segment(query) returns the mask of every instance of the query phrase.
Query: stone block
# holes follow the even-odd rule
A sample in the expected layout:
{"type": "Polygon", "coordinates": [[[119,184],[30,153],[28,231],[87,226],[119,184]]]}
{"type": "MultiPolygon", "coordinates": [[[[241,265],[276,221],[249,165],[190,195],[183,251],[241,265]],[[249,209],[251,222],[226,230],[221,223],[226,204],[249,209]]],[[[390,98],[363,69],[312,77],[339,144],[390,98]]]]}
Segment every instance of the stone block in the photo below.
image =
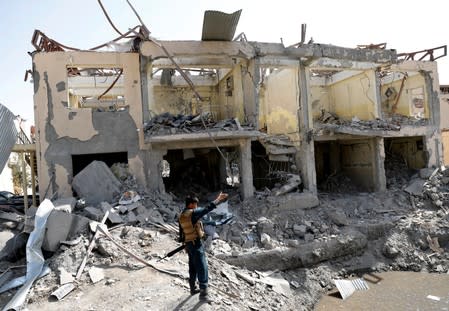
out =
{"type": "Polygon", "coordinates": [[[87,217],[93,220],[100,221],[104,215],[104,213],[101,209],[96,207],[89,206],[83,209],[87,217]]]}
{"type": "Polygon", "coordinates": [[[61,198],[56,200],[52,202],[55,207],[55,210],[64,211],[62,212],[72,213],[72,212],[74,209],[77,202],[76,198],[72,197],[68,197],[70,198],[61,198]]]}
{"type": "Polygon", "coordinates": [[[435,169],[433,168],[423,168],[419,170],[419,174],[420,178],[424,179],[428,179],[431,176],[435,169]]]}
{"type": "Polygon", "coordinates": [[[425,181],[426,180],[418,179],[413,181],[412,181],[410,185],[406,188],[405,187],[404,191],[415,196],[422,197],[423,197],[423,189],[425,181]]]}
{"type": "Polygon", "coordinates": [[[319,201],[317,196],[309,192],[303,192],[301,193],[291,193],[279,198],[279,207],[280,211],[289,211],[301,209],[307,209],[312,208],[319,205],[319,201]]]}
{"type": "Polygon", "coordinates": [[[84,198],[88,204],[98,204],[104,201],[111,202],[120,194],[120,189],[121,183],[114,175],[106,164],[100,161],[93,161],[73,178],[72,186],[79,196],[84,198]]]}
{"type": "Polygon", "coordinates": [[[61,241],[69,240],[84,231],[88,228],[89,219],[85,217],[54,210],[51,213],[48,218],[46,226],[46,231],[43,242],[42,248],[47,251],[55,252],[59,247],[61,241]]]}

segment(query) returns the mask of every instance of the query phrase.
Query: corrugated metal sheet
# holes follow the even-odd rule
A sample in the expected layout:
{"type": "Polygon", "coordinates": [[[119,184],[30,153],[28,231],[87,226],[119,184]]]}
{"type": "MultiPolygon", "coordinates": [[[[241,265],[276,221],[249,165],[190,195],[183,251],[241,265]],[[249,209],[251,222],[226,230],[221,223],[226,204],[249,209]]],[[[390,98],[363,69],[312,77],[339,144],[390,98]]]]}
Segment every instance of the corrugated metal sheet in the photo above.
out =
{"type": "Polygon", "coordinates": [[[202,40],[205,41],[230,41],[233,39],[242,10],[239,10],[233,13],[229,14],[218,11],[213,11],[209,10],[205,11],[203,23],[202,40]]]}
{"type": "Polygon", "coordinates": [[[364,279],[360,278],[359,279],[349,280],[334,280],[335,284],[343,299],[344,300],[348,298],[350,296],[356,291],[368,290],[369,288],[364,279]]]}
{"type": "Polygon", "coordinates": [[[0,103],[0,174],[7,162],[17,138],[17,131],[14,123],[15,115],[7,108],[0,103]]]}

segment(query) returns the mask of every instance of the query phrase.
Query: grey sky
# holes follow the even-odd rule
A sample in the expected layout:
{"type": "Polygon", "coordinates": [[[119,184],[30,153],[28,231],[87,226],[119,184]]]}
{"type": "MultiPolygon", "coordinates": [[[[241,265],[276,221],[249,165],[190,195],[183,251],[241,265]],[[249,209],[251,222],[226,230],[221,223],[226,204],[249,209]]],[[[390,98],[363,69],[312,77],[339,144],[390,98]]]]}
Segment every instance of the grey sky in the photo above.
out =
{"type": "MultiPolygon", "coordinates": [[[[395,49],[399,52],[410,52],[445,45],[449,39],[447,21],[447,1],[437,0],[418,3],[400,0],[354,1],[336,0],[306,1],[291,0],[263,1],[208,0],[196,1],[177,0],[167,1],[143,0],[130,0],[154,36],[164,40],[200,40],[204,10],[218,10],[230,13],[243,8],[236,34],[244,31],[249,41],[280,42],[281,36],[285,45],[299,42],[301,23],[307,23],[307,40],[312,36],[316,43],[324,43],[347,47],[355,47],[359,44],[366,44],[387,42],[387,48],[395,49]]],[[[2,71],[0,78],[0,102],[9,108],[14,114],[19,114],[33,123],[33,88],[31,83],[23,81],[25,71],[31,68],[31,58],[26,52],[34,50],[30,42],[34,29],[39,29],[51,38],[69,46],[86,49],[109,41],[117,36],[105,18],[96,0],[59,1],[55,0],[28,1],[22,0],[0,0],[0,10],[3,14],[0,23],[3,35],[0,47],[0,67],[2,71]]],[[[140,23],[124,0],[101,0],[111,18],[120,30],[124,31],[140,23]]],[[[449,59],[446,57],[438,60],[440,84],[449,84],[449,59]]]]}

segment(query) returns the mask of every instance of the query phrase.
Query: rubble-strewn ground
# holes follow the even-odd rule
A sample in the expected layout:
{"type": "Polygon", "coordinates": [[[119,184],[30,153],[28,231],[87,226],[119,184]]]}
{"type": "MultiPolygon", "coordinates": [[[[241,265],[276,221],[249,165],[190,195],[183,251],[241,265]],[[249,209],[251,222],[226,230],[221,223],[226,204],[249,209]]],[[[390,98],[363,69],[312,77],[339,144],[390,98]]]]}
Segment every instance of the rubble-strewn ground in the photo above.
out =
{"type": "MultiPolygon", "coordinates": [[[[73,246],[63,246],[47,260],[52,272],[36,282],[27,298],[27,308],[33,310],[311,310],[320,298],[334,287],[333,279],[359,276],[367,272],[380,272],[396,270],[447,273],[449,265],[448,245],[449,232],[446,195],[449,181],[449,170],[424,170],[405,181],[406,174],[390,174],[388,191],[380,193],[340,192],[319,194],[319,206],[308,209],[286,208],[284,196],[272,196],[271,191],[257,192],[254,198],[241,202],[236,192],[230,192],[229,209],[235,216],[230,222],[217,227],[218,238],[208,243],[209,272],[211,289],[215,302],[211,304],[199,304],[196,296],[190,297],[185,279],[154,271],[123,252],[106,237],[101,236],[87,262],[85,272],[77,283],[77,288],[60,302],[54,302],[49,299],[50,293],[60,286],[59,279],[61,268],[75,275],[85,254],[91,236],[83,236],[81,242],[73,246]],[[93,285],[87,272],[93,267],[104,268],[105,278],[93,285]]],[[[187,275],[187,255],[182,251],[168,260],[156,261],[178,245],[171,225],[164,229],[155,223],[172,224],[183,205],[168,194],[146,193],[140,192],[142,198],[141,205],[132,211],[134,216],[122,215],[129,222],[111,230],[114,239],[126,248],[157,267],[187,275]]],[[[5,305],[16,291],[10,290],[0,295],[0,306],[5,305]]],[[[24,264],[24,259],[14,263],[2,262],[0,268],[3,272],[8,266],[24,264]]],[[[128,188],[133,188],[132,179],[123,178],[122,183],[128,188]]]]}

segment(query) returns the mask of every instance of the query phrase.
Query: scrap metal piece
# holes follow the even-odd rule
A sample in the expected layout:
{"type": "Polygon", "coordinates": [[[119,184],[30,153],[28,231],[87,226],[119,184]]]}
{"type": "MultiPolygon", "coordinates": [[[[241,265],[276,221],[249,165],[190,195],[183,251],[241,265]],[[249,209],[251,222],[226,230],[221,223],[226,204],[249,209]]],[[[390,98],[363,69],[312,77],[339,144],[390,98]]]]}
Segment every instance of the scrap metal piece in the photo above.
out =
{"type": "Polygon", "coordinates": [[[202,41],[230,41],[233,39],[242,10],[239,10],[233,13],[229,14],[219,11],[207,10],[204,14],[202,37],[202,41]]]}
{"type": "Polygon", "coordinates": [[[45,263],[41,248],[45,233],[45,229],[48,217],[54,208],[54,206],[50,200],[46,199],[40,204],[35,216],[35,227],[28,240],[26,248],[27,270],[25,284],[19,289],[11,300],[4,308],[4,310],[11,310],[9,309],[17,310],[22,306],[26,299],[26,297],[35,280],[45,272],[44,261],[45,263]]]}
{"type": "Polygon", "coordinates": [[[8,160],[17,138],[17,130],[14,123],[15,115],[7,108],[0,103],[0,172],[2,171],[8,160]]]}
{"type": "Polygon", "coordinates": [[[350,296],[356,291],[361,291],[368,290],[369,288],[367,284],[363,278],[357,278],[359,279],[349,280],[333,280],[336,285],[337,288],[341,295],[343,300],[345,300],[350,296]]]}
{"type": "Polygon", "coordinates": [[[68,294],[74,289],[75,289],[75,285],[72,283],[66,283],[53,292],[52,292],[50,296],[54,296],[58,301],[65,297],[68,294]]]}
{"type": "Polygon", "coordinates": [[[412,52],[402,53],[397,54],[398,60],[415,60],[415,57],[417,58],[416,60],[421,61],[425,60],[434,61],[442,57],[448,56],[447,55],[447,46],[445,45],[443,46],[437,47],[429,49],[412,52]],[[437,51],[441,54],[436,56],[435,55],[437,51]]]}

